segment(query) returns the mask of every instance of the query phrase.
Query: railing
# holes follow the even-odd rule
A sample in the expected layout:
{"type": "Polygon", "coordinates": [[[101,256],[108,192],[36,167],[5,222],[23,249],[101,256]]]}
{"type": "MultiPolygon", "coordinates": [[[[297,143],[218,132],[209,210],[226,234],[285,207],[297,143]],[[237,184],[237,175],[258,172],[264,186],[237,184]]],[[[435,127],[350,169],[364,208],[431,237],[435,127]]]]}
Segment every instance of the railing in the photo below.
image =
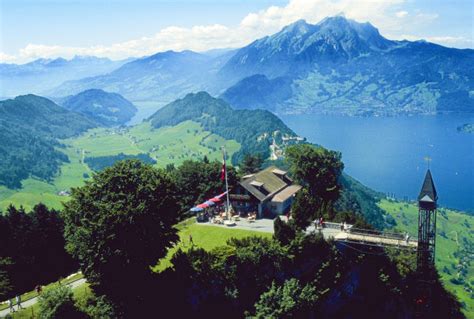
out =
{"type": "MultiPolygon", "coordinates": [[[[410,233],[408,238],[406,237],[406,233],[386,232],[375,230],[364,229],[358,228],[354,228],[353,225],[347,224],[344,230],[343,225],[341,229],[341,223],[324,222],[324,228],[335,229],[343,231],[349,234],[359,235],[362,236],[362,241],[373,241],[374,238],[382,239],[395,240],[398,245],[406,245],[410,243],[417,242],[417,237],[412,237],[410,233]],[[369,239],[372,238],[372,240],[369,239]]],[[[382,243],[382,241],[379,242],[382,243]]]]}

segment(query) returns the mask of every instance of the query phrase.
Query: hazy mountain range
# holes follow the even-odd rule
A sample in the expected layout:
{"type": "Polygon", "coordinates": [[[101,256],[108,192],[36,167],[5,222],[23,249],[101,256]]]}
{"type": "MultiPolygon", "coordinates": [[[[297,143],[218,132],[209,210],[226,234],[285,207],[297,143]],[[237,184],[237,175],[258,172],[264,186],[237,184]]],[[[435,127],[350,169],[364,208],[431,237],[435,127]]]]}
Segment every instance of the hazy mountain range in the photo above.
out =
{"type": "Polygon", "coordinates": [[[66,81],[71,80],[108,73],[117,68],[130,61],[130,59],[115,61],[105,58],[100,58],[88,56],[77,56],[70,60],[61,58],[53,59],[38,59],[29,63],[23,64],[12,64],[0,63],[0,96],[7,97],[13,97],[18,95],[34,93],[39,94],[59,85],[66,81]]]}
{"type": "Polygon", "coordinates": [[[97,88],[119,93],[132,101],[153,101],[163,105],[189,93],[205,90],[215,96],[219,96],[239,108],[263,108],[279,113],[308,113],[321,112],[365,115],[450,112],[455,111],[474,112],[474,50],[449,48],[423,41],[394,41],[384,38],[375,27],[368,23],[359,23],[340,16],[327,18],[314,26],[301,20],[287,26],[276,34],[259,39],[240,49],[198,53],[190,51],[177,52],[169,51],[131,61],[105,74],[70,80],[46,92],[48,96],[58,97],[76,94],[87,89],[97,88]]]}

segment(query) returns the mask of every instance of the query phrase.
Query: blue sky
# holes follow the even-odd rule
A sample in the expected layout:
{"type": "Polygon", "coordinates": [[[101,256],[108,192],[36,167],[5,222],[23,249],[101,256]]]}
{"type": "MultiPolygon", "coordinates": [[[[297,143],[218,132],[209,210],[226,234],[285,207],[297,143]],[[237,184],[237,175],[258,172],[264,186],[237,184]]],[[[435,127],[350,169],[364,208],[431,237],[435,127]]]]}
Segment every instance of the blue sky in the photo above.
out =
{"type": "Polygon", "coordinates": [[[447,46],[463,48],[473,48],[474,21],[474,2],[465,0],[387,0],[383,1],[371,0],[240,0],[90,0],[0,0],[0,61],[22,63],[41,57],[71,57],[75,54],[105,56],[115,59],[145,55],[169,49],[179,50],[188,49],[200,51],[220,47],[239,47],[257,38],[276,32],[285,25],[303,17],[310,23],[316,23],[326,16],[333,15],[343,12],[347,17],[363,22],[368,21],[380,29],[381,33],[388,38],[413,40],[421,38],[447,46]]]}

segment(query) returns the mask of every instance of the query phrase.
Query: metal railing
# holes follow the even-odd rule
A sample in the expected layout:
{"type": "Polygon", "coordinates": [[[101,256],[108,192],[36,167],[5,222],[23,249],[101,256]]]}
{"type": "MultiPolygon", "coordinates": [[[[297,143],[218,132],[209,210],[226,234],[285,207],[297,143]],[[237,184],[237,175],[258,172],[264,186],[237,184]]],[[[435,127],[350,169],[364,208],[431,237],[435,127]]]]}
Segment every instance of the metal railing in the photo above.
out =
{"type": "MultiPolygon", "coordinates": [[[[395,240],[398,245],[406,245],[410,243],[417,242],[417,237],[412,237],[410,233],[407,240],[406,233],[389,232],[385,232],[377,230],[364,229],[358,228],[354,228],[353,225],[346,224],[345,230],[341,224],[341,223],[328,222],[324,222],[324,228],[335,229],[351,234],[358,235],[362,236],[362,241],[374,241],[368,238],[378,238],[382,239],[395,240]]],[[[379,242],[382,243],[382,241],[379,242]]]]}

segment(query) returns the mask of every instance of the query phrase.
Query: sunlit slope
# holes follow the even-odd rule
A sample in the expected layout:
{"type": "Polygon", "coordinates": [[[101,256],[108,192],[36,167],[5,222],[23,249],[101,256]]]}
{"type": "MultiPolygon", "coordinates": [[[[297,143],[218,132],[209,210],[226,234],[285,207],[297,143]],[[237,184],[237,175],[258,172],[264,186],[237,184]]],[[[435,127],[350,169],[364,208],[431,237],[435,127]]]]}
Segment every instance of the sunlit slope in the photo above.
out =
{"type": "MultiPolygon", "coordinates": [[[[452,210],[442,208],[438,210],[437,219],[436,258],[436,265],[443,282],[448,289],[455,294],[460,301],[464,304],[464,311],[468,318],[474,318],[474,236],[474,217],[469,215],[457,212],[452,210]]],[[[397,224],[396,228],[408,232],[413,235],[417,235],[418,215],[418,210],[415,204],[382,200],[378,205],[390,214],[396,220],[397,224]]]]}

